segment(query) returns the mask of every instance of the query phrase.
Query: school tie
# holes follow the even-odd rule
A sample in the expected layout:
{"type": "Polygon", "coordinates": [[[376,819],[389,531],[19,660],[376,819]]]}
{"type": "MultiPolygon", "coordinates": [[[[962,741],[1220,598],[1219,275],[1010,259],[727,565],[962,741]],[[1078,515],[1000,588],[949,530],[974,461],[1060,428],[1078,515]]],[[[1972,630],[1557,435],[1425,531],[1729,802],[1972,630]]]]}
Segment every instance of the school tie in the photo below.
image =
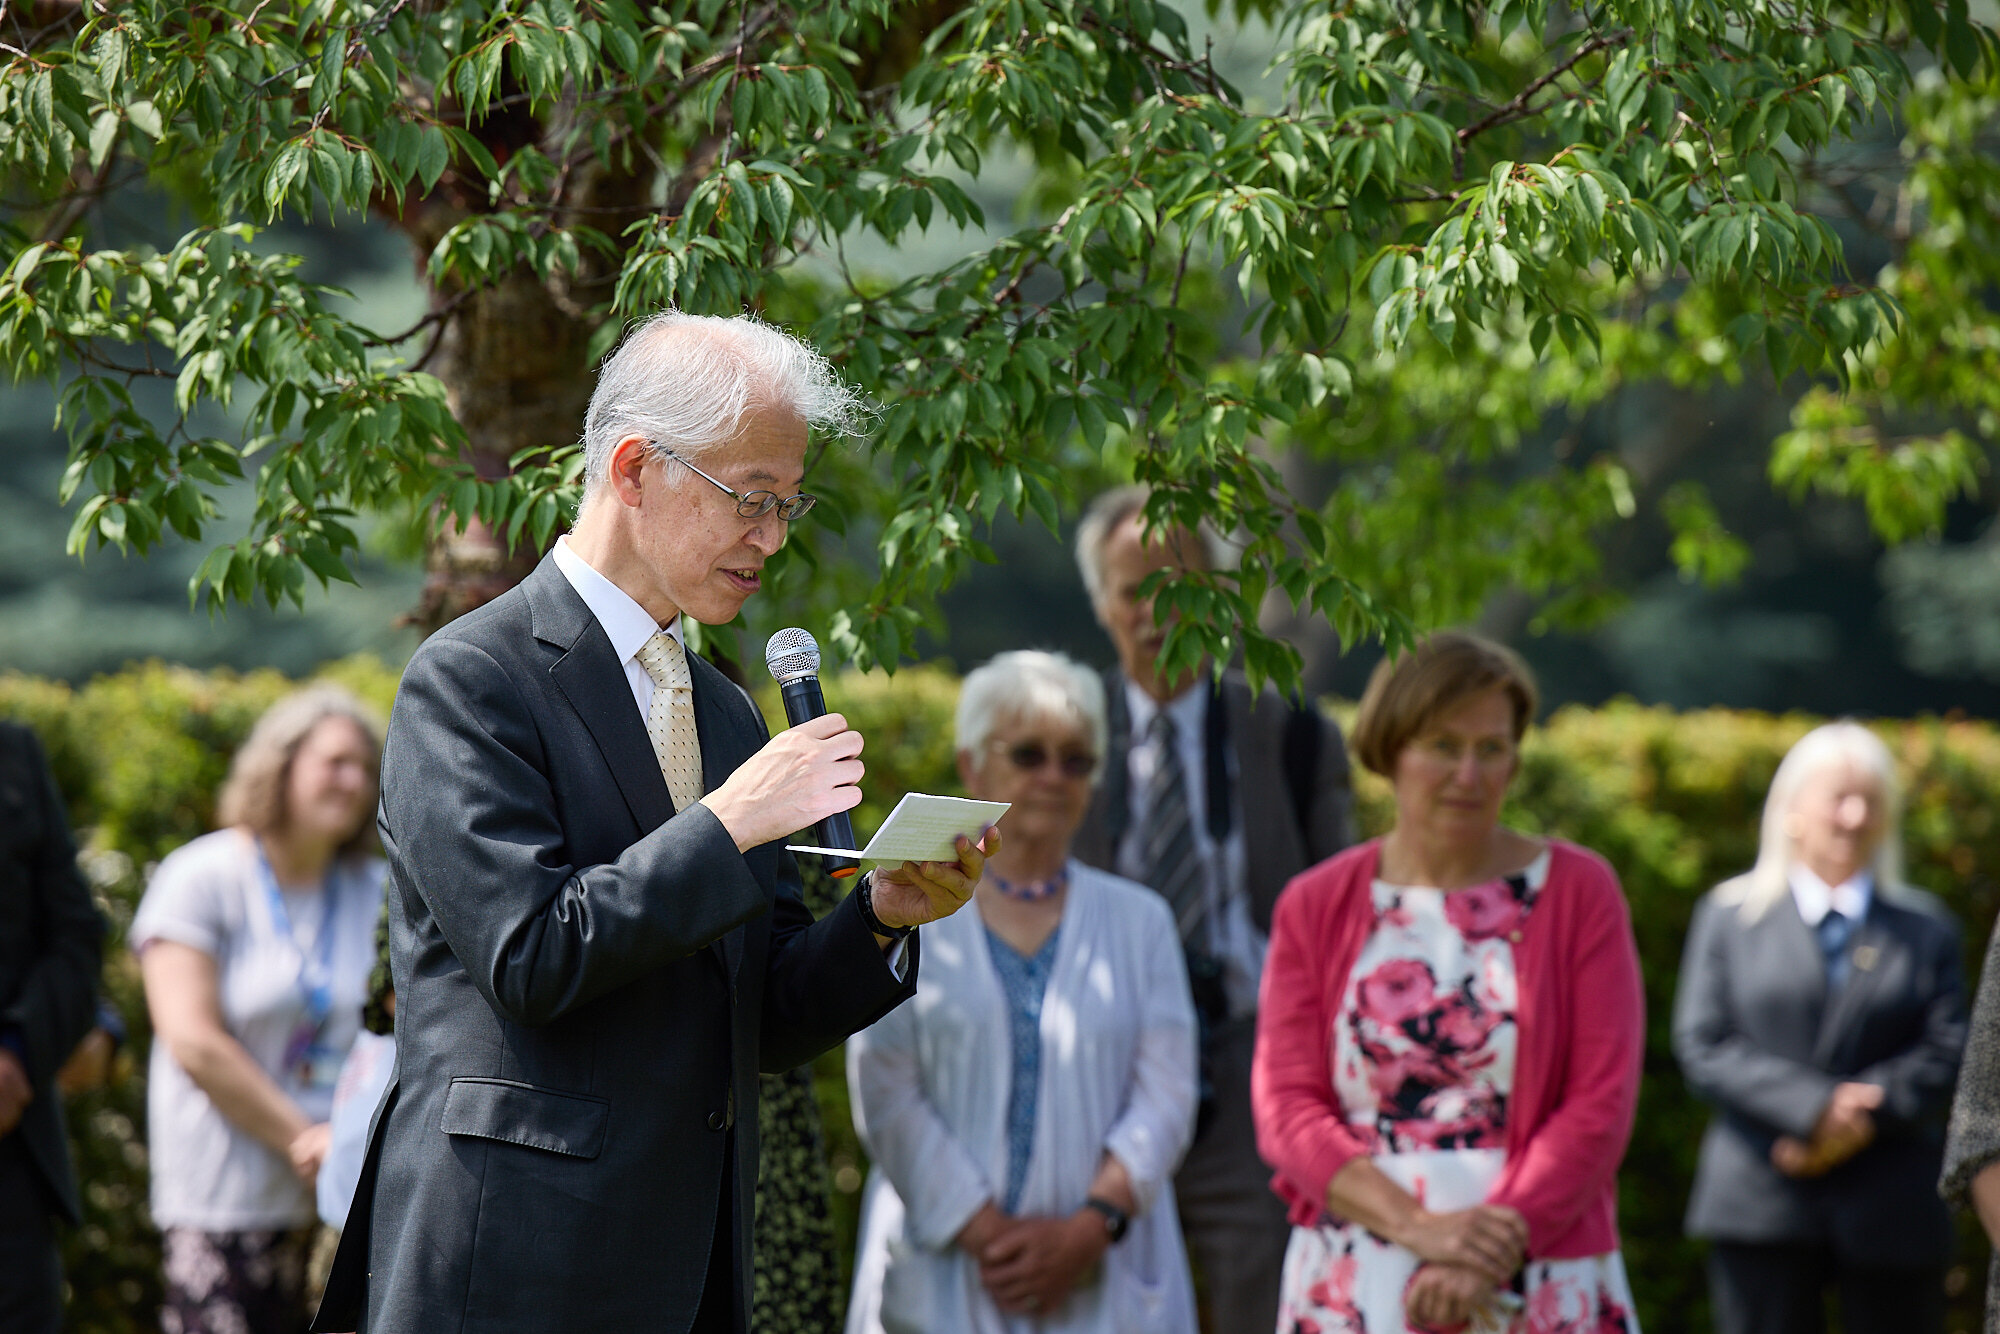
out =
{"type": "Polygon", "coordinates": [[[687,810],[703,796],[702,758],[694,714],[691,676],[682,644],[668,632],[658,631],[638,650],[637,659],[655,685],[647,720],[648,733],[677,813],[687,810]]]}
{"type": "Polygon", "coordinates": [[[1829,909],[1822,918],[1815,929],[1825,958],[1829,990],[1837,990],[1844,984],[1850,970],[1850,962],[1846,949],[1856,925],[1855,921],[1837,910],[1829,909]]]}
{"type": "Polygon", "coordinates": [[[1146,733],[1156,760],[1145,794],[1146,825],[1140,862],[1144,880],[1163,896],[1174,913],[1183,940],[1193,935],[1204,914],[1203,866],[1195,851],[1185,774],[1180,759],[1175,721],[1164,708],[1155,713],[1146,733]]]}

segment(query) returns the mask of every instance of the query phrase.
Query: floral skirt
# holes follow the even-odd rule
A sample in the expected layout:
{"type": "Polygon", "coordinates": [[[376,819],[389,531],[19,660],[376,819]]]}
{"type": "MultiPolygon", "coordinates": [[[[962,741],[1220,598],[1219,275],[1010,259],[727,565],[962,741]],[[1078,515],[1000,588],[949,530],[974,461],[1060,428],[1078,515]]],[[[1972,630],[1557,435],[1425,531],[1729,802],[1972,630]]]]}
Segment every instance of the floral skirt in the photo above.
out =
{"type": "MultiPolygon", "coordinates": [[[[1283,1268],[1278,1334],[1429,1334],[1405,1317],[1404,1296],[1420,1262],[1414,1254],[1355,1225],[1326,1222],[1312,1228],[1294,1228],[1283,1268]]],[[[1640,1334],[1620,1253],[1615,1252],[1573,1259],[1532,1260],[1523,1268],[1521,1292],[1500,1292],[1473,1317],[1469,1334],[1640,1334]]],[[[1484,1200],[1505,1159],[1499,1150],[1449,1150],[1377,1155],[1374,1163],[1433,1210],[1467,1208],[1484,1200]]]]}
{"type": "Polygon", "coordinates": [[[309,1226],[294,1229],[211,1232],[171,1225],[164,1231],[165,1302],[160,1323],[165,1334],[302,1334],[308,1322],[306,1269],[317,1227],[309,1226]]]}

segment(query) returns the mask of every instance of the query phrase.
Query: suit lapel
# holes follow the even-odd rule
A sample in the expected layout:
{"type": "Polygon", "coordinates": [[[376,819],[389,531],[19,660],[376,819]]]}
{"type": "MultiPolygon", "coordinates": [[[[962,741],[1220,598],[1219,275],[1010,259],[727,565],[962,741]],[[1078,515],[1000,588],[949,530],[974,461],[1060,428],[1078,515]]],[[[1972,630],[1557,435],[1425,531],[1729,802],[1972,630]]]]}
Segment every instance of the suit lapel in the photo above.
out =
{"type": "Polygon", "coordinates": [[[1102,824],[1106,841],[1103,869],[1114,870],[1130,819],[1129,778],[1130,721],[1123,674],[1114,667],[1105,673],[1107,725],[1107,750],[1095,800],[1103,814],[1102,824]]]}
{"type": "Polygon", "coordinates": [[[1797,1034],[1793,1041],[1803,1042],[1824,1031],[1828,998],[1825,960],[1816,935],[1804,922],[1790,893],[1786,893],[1753,927],[1763,938],[1761,967],[1767,967],[1776,975],[1801,979],[1797,992],[1809,1002],[1810,1014],[1799,1016],[1802,1024],[1817,1025],[1797,1034]]]}
{"type": "Polygon", "coordinates": [[[1888,919],[1895,909],[1882,903],[1878,893],[1861,925],[1853,933],[1847,945],[1850,964],[1844,985],[1829,999],[1815,1046],[1815,1060],[1823,1069],[1840,1069],[1838,1058],[1842,1045],[1854,1037],[1858,1017],[1868,1012],[1903,943],[1888,919]]]}
{"type": "Polygon", "coordinates": [[[675,814],[673,803],[620,662],[601,626],[551,560],[546,557],[524,583],[536,638],[564,651],[549,668],[551,677],[593,738],[616,786],[642,833],[649,833],[675,814]]]}
{"type": "MultiPolygon", "coordinates": [[[[688,658],[693,686],[694,708],[702,755],[703,791],[713,791],[750,755],[758,738],[746,734],[737,718],[732,717],[729,705],[736,700],[747,702],[737,686],[700,655],[689,653],[688,658]]],[[[744,927],[737,927],[718,940],[722,961],[733,988],[744,949],[744,927]]]]}

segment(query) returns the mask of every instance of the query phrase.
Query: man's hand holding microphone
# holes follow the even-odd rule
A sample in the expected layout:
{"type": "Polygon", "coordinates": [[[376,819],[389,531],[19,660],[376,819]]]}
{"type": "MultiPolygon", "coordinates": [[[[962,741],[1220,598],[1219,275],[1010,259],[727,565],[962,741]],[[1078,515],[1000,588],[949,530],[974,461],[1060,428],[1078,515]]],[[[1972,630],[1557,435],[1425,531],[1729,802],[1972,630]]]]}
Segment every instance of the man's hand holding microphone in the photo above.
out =
{"type": "MultiPolygon", "coordinates": [[[[786,690],[786,705],[793,726],[777,735],[701,800],[743,851],[820,825],[820,846],[854,846],[846,816],[861,800],[863,737],[838,713],[825,713],[817,685],[818,649],[803,630],[785,630],[772,637],[766,660],[786,690]]],[[[990,826],[977,841],[959,836],[956,862],[908,862],[869,873],[868,902],[876,922],[898,933],[950,915],[967,902],[983,873],[984,861],[1001,845],[998,830],[990,826]]]]}

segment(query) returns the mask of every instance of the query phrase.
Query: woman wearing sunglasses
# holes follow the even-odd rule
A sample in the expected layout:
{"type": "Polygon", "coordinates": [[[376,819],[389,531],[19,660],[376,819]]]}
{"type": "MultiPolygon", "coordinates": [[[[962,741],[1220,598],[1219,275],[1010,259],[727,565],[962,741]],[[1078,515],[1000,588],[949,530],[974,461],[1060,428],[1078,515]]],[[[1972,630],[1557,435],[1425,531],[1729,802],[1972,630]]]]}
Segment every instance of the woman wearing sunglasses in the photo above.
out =
{"type": "Polygon", "coordinates": [[[1003,838],[967,911],[926,927],[918,995],[848,1043],[848,1071],[857,1127],[874,1163],[864,1202],[848,1334],[943,1330],[1156,1331],[1191,1334],[1197,1323],[1170,1179],[1192,1135],[1196,1098],[1195,1022],[1177,932],[1164,900],[1147,888],[1074,862],[1069,852],[1099,770],[1106,729],[1102,685],[1095,674],[1061,655],[1026,651],[1003,654],[965,678],[956,719],[957,769],[970,796],[1013,804],[1001,822],[1003,838]]]}

